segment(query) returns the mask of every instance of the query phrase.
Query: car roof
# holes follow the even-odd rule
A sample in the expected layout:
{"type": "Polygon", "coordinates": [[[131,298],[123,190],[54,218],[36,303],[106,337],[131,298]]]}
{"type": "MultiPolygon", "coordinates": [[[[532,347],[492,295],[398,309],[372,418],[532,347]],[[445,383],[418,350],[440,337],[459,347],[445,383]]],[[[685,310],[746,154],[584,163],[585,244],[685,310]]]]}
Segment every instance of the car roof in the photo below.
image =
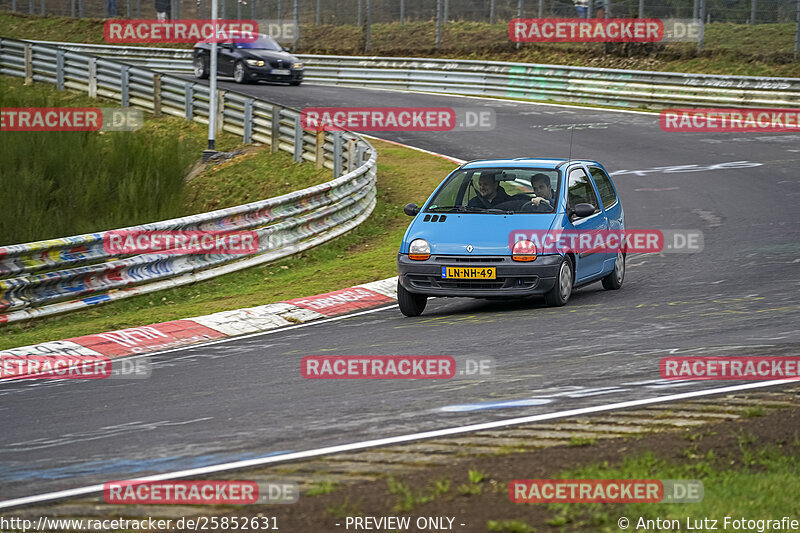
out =
{"type": "Polygon", "coordinates": [[[489,159],[469,161],[460,167],[464,169],[471,169],[491,167],[496,168],[533,168],[556,169],[566,163],[577,163],[594,164],[599,165],[598,161],[579,159],[541,158],[524,157],[509,159],[489,159]]]}

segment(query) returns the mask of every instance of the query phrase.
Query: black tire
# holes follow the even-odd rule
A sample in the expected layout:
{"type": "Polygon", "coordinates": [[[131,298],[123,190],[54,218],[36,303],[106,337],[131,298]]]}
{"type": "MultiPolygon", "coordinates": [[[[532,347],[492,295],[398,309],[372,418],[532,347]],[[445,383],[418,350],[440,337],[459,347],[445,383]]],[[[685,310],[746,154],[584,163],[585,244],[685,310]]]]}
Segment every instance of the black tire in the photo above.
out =
{"type": "Polygon", "coordinates": [[[419,316],[425,309],[427,301],[427,296],[408,292],[398,281],[397,292],[399,308],[404,315],[410,317],[419,316]]]}
{"type": "Polygon", "coordinates": [[[615,263],[614,270],[602,279],[602,286],[607,290],[617,290],[621,288],[624,280],[625,270],[625,255],[622,251],[618,251],[617,257],[615,263]]]}
{"type": "Polygon", "coordinates": [[[209,66],[207,60],[201,55],[196,55],[194,59],[194,72],[196,78],[204,80],[209,78],[209,66]]]}
{"type": "Polygon", "coordinates": [[[290,84],[292,86],[299,86],[301,83],[301,81],[291,81],[290,84]]]}
{"type": "Polygon", "coordinates": [[[544,295],[547,306],[552,307],[557,307],[564,306],[568,301],[572,293],[574,282],[574,267],[570,256],[565,256],[559,266],[555,284],[553,288],[544,295]]]}
{"type": "Polygon", "coordinates": [[[243,84],[248,83],[247,72],[242,61],[237,61],[234,67],[234,81],[239,84],[243,84]]]}

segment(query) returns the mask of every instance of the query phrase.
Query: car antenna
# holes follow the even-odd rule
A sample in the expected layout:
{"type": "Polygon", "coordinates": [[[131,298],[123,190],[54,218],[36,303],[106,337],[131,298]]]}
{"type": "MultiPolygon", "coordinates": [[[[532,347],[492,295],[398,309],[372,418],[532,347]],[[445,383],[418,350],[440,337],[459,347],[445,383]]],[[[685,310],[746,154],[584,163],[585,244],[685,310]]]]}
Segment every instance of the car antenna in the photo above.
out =
{"type": "Polygon", "coordinates": [[[568,165],[570,164],[571,160],[571,153],[573,144],[574,132],[574,124],[572,124],[570,129],[571,133],[570,138],[570,143],[568,159],[568,165]]]}

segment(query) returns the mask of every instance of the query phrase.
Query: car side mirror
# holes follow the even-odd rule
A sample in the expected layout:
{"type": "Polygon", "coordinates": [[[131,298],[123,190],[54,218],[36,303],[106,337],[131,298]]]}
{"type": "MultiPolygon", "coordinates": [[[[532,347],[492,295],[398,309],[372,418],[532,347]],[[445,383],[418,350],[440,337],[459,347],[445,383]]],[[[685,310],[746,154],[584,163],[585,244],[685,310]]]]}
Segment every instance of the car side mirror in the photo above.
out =
{"type": "Polygon", "coordinates": [[[403,207],[403,209],[404,213],[409,216],[415,216],[420,212],[420,208],[414,203],[410,203],[403,207]]]}
{"type": "Polygon", "coordinates": [[[580,218],[591,216],[595,212],[596,208],[592,204],[584,203],[580,203],[575,205],[572,211],[576,215],[580,218]]]}

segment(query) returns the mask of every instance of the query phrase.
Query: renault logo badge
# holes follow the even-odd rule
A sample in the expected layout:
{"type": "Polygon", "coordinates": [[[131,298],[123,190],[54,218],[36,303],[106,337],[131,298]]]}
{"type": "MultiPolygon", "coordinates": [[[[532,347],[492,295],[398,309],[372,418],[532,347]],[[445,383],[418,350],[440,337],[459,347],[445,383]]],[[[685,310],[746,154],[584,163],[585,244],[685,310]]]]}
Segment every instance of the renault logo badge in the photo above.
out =
{"type": "Polygon", "coordinates": [[[471,244],[466,247],[467,252],[470,253],[473,251],[473,246],[471,244]]]}

